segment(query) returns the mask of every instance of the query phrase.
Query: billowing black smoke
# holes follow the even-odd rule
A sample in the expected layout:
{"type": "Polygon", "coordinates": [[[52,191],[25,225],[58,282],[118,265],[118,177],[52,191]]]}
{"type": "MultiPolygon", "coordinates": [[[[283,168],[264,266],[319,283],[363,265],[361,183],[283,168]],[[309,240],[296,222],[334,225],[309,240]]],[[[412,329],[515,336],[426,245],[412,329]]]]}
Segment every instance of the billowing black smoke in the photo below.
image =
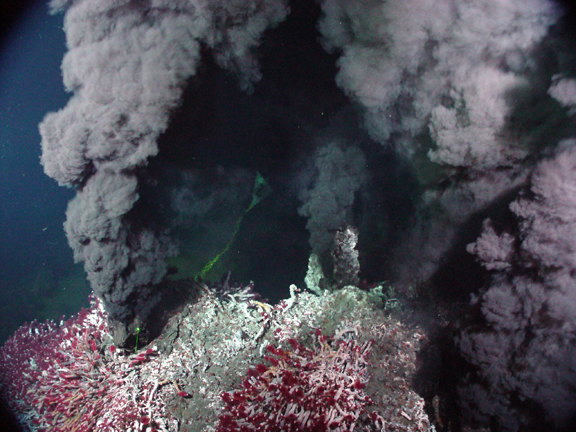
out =
{"type": "Polygon", "coordinates": [[[288,12],[285,1],[145,1],[109,0],[55,1],[50,3],[54,13],[66,9],[65,23],[68,51],[62,65],[65,86],[73,95],[65,109],[48,114],[40,126],[42,138],[42,162],[46,173],[60,184],[77,189],[77,195],[69,204],[65,229],[76,260],[83,262],[95,294],[102,299],[113,320],[126,325],[137,317],[144,319],[155,302],[154,287],[166,273],[165,259],[175,253],[175,248],[164,233],[133,216],[131,211],[139,197],[138,171],[158,152],[157,140],[168,126],[170,114],[179,104],[183,88],[196,72],[201,58],[201,44],[209,48],[220,65],[238,74],[242,86],[248,90],[260,76],[252,49],[258,45],[261,32],[285,19],[288,12]]]}
{"type": "Polygon", "coordinates": [[[484,326],[469,326],[457,337],[457,345],[467,360],[478,367],[476,379],[467,378],[459,389],[465,418],[488,425],[496,420],[506,430],[516,430],[540,422],[543,429],[571,430],[576,421],[576,340],[574,334],[576,320],[576,139],[562,141],[552,156],[539,164],[531,176],[529,189],[509,206],[518,223],[511,233],[487,219],[481,237],[467,247],[488,270],[494,271],[492,282],[485,292],[472,302],[481,308],[484,326]],[[544,417],[537,411],[530,413],[529,405],[535,402],[542,410],[544,417]],[[510,404],[517,394],[522,395],[525,400],[510,404]]]}
{"type": "Polygon", "coordinates": [[[423,190],[413,224],[395,255],[393,267],[396,282],[407,288],[434,282],[437,296],[449,304],[456,297],[462,302],[475,288],[472,305],[461,306],[449,328],[457,335],[454,357],[462,356],[470,367],[468,375],[458,376],[455,367],[445,373],[444,382],[460,382],[441,396],[461,412],[461,426],[488,427],[492,430],[550,430],[574,427],[576,364],[574,331],[576,284],[574,280],[575,147],[576,70],[572,43],[566,37],[574,23],[562,24],[562,7],[552,0],[463,1],[381,0],[368,1],[322,0],[323,15],[319,25],[326,49],[340,54],[337,84],[363,109],[366,128],[375,140],[394,149],[411,163],[423,190]],[[489,273],[479,276],[468,253],[474,254],[489,273]],[[476,242],[482,219],[486,219],[483,232],[476,242]],[[492,282],[481,288],[483,280],[491,277],[492,282]],[[510,201],[512,214],[504,214],[510,201]]]}

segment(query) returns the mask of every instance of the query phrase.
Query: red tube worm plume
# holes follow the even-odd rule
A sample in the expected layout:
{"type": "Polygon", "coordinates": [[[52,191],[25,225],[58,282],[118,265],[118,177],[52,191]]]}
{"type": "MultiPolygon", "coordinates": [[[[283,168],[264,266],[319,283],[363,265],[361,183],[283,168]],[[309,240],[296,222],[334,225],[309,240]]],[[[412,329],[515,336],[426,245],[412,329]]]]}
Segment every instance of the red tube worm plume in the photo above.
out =
{"type": "Polygon", "coordinates": [[[363,407],[372,401],[363,390],[369,378],[367,372],[367,357],[371,342],[359,346],[355,342],[331,341],[325,336],[318,332],[316,342],[311,350],[293,339],[288,341],[292,349],[284,349],[268,346],[268,355],[264,357],[269,365],[259,364],[249,369],[242,389],[221,394],[224,405],[223,413],[219,417],[217,432],[247,432],[251,431],[266,432],[296,432],[331,431],[340,432],[352,430],[357,420],[363,415],[367,422],[372,418],[363,407]]]}
{"type": "MultiPolygon", "coordinates": [[[[22,326],[0,349],[0,381],[2,385],[0,394],[17,416],[24,430],[45,431],[76,432],[129,430],[135,423],[145,424],[150,421],[133,401],[132,389],[127,381],[127,374],[132,370],[127,364],[130,360],[116,354],[116,349],[111,346],[107,349],[103,349],[103,338],[110,333],[101,303],[95,300],[89,309],[83,309],[78,315],[59,325],[52,322],[41,323],[35,322],[22,326]]],[[[148,352],[137,357],[140,362],[146,361],[152,353],[148,352]]]]}

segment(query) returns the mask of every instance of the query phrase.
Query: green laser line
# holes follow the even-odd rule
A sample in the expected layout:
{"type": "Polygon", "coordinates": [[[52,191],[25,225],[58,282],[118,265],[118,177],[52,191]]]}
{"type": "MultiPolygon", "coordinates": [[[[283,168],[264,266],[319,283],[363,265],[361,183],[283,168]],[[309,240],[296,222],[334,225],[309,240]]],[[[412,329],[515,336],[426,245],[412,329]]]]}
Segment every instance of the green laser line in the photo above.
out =
{"type": "Polygon", "coordinates": [[[236,235],[245,215],[269,194],[271,190],[269,185],[261,174],[257,171],[254,184],[251,203],[241,216],[238,219],[235,224],[233,232],[230,240],[221,252],[220,252],[211,260],[206,264],[197,276],[197,277],[204,278],[205,274],[218,262],[223,255],[227,253],[234,241],[236,235]]]}
{"type": "Polygon", "coordinates": [[[138,342],[138,338],[140,330],[140,327],[136,327],[136,339],[134,352],[136,353],[137,349],[138,342]]]}

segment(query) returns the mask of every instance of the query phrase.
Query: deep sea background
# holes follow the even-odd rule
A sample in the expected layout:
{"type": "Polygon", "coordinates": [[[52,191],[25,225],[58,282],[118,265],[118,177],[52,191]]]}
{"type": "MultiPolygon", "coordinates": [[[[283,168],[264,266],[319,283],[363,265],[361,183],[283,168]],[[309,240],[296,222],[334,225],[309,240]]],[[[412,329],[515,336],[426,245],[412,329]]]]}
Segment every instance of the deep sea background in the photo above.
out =
{"type": "Polygon", "coordinates": [[[63,17],[48,15],[45,1],[35,1],[20,10],[4,10],[0,51],[0,319],[0,341],[4,341],[6,337],[25,321],[50,318],[57,319],[63,314],[70,315],[82,304],[86,303],[88,288],[81,266],[73,264],[72,253],[67,244],[62,227],[67,202],[73,195],[73,191],[62,188],[45,175],[39,162],[40,152],[40,137],[37,126],[48,110],[57,110],[65,104],[69,97],[63,90],[60,63],[65,50],[65,38],[61,28],[63,17]]]}

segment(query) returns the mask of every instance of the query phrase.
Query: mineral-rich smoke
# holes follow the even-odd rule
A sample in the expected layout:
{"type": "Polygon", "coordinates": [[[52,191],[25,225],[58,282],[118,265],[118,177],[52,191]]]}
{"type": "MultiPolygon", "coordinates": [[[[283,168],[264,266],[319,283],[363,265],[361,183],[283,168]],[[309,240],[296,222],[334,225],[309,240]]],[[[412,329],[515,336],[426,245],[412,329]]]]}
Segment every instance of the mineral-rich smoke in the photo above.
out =
{"type": "Polygon", "coordinates": [[[331,274],[332,270],[330,253],[334,246],[334,237],[337,231],[352,223],[353,219],[352,210],[356,193],[367,179],[365,154],[358,148],[351,146],[347,148],[334,143],[330,143],[320,148],[315,154],[314,161],[315,169],[310,170],[312,175],[309,184],[301,185],[299,197],[304,203],[298,210],[300,215],[309,218],[306,226],[310,234],[310,243],[312,250],[319,258],[326,273],[331,274]]]}
{"type": "Polygon", "coordinates": [[[50,3],[54,12],[67,8],[64,28],[69,49],[62,66],[65,88],[74,94],[65,108],[56,113],[49,113],[40,126],[42,138],[42,163],[47,174],[63,185],[76,188],[77,196],[69,205],[65,227],[76,261],[83,261],[95,294],[102,299],[113,320],[127,325],[137,316],[143,320],[153,303],[153,287],[166,273],[164,259],[175,251],[166,236],[154,227],[138,223],[131,211],[138,198],[138,172],[158,151],[156,140],[167,128],[171,111],[178,106],[183,88],[194,74],[201,59],[201,43],[213,50],[214,57],[220,65],[238,74],[243,87],[250,91],[251,83],[259,79],[258,65],[252,51],[265,29],[282,21],[289,11],[283,0],[259,1],[144,1],[110,0],[54,1],[50,3]]]}
{"type": "Polygon", "coordinates": [[[520,430],[528,424],[540,422],[542,430],[549,428],[568,429],[576,420],[575,368],[576,350],[576,237],[576,139],[561,142],[553,158],[540,163],[532,175],[530,192],[512,203],[510,207],[518,220],[518,233],[509,233],[487,224],[481,237],[468,247],[486,268],[497,271],[489,288],[476,302],[480,305],[485,322],[485,327],[469,326],[459,337],[458,344],[468,361],[478,367],[479,380],[468,380],[460,387],[461,401],[466,418],[487,425],[495,419],[508,431],[520,430]],[[545,419],[539,411],[533,411],[526,405],[535,401],[544,411],[545,419]],[[515,394],[523,395],[524,400],[511,404],[515,394]]]}
{"type": "Polygon", "coordinates": [[[462,426],[487,427],[497,431],[574,429],[576,340],[573,334],[575,319],[574,217],[576,202],[574,198],[576,146],[573,138],[575,106],[574,58],[562,37],[561,8],[550,0],[461,1],[323,0],[320,27],[325,49],[340,52],[337,83],[364,111],[366,128],[375,140],[393,147],[412,163],[424,191],[412,231],[396,253],[395,266],[396,282],[429,281],[441,265],[441,260],[462,241],[463,231],[480,212],[488,213],[521,189],[527,193],[513,201],[506,225],[486,219],[482,236],[468,248],[489,271],[495,272],[492,283],[473,297],[475,309],[482,312],[464,323],[456,345],[473,369],[461,379],[455,403],[462,409],[462,426]],[[510,219],[516,219],[516,229],[510,228],[510,219]]]}
{"type": "Polygon", "coordinates": [[[514,125],[512,115],[518,99],[510,101],[510,92],[515,91],[528,95],[546,96],[540,82],[550,78],[540,70],[534,51],[561,14],[555,4],[547,0],[469,1],[374,0],[366,1],[325,0],[321,2],[324,13],[319,25],[326,50],[341,50],[337,83],[364,111],[366,129],[376,141],[391,146],[409,158],[422,184],[430,186],[423,200],[421,214],[429,216],[420,221],[398,254],[397,279],[428,279],[437,267],[441,256],[454,242],[457,228],[474,212],[524,180],[520,165],[531,153],[532,139],[523,135],[524,129],[535,126],[527,123],[536,119],[522,118],[522,125],[514,125]],[[442,180],[449,188],[437,189],[442,180]]]}
{"type": "Polygon", "coordinates": [[[473,1],[459,2],[450,0],[436,1],[409,0],[404,2],[385,0],[360,1],[324,0],[322,6],[325,14],[320,24],[326,50],[342,49],[337,82],[350,96],[365,108],[367,126],[377,141],[384,142],[390,140],[403,153],[414,155],[424,143],[415,143],[413,139],[427,129],[431,130],[435,143],[429,154],[433,161],[454,166],[473,166],[477,169],[503,164],[506,159],[518,157],[517,149],[499,140],[497,134],[503,125],[508,108],[505,99],[505,91],[516,85],[524,85],[524,75],[530,68],[530,49],[543,38],[560,13],[552,2],[544,0],[473,1]],[[390,138],[396,132],[400,137],[390,138]]]}

